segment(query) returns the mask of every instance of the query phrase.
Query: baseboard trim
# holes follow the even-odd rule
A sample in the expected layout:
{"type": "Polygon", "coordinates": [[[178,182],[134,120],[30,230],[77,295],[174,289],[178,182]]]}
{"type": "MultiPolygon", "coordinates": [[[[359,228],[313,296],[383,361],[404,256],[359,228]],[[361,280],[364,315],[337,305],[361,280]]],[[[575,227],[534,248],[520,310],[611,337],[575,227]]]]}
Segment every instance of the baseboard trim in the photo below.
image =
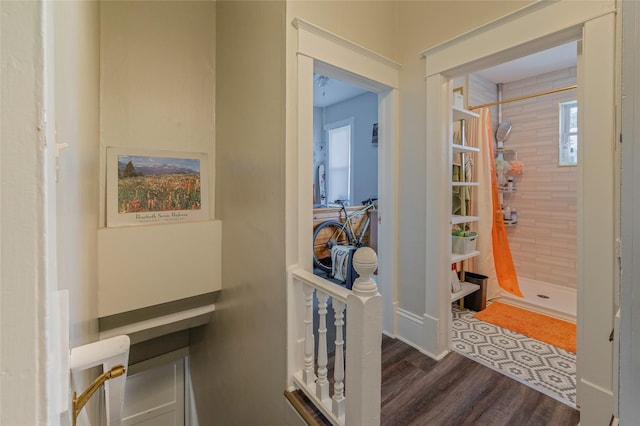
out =
{"type": "MultiPolygon", "coordinates": [[[[427,333],[427,328],[437,331],[437,325],[438,321],[426,315],[422,317],[400,308],[396,308],[396,315],[398,332],[396,338],[418,350],[427,356],[435,360],[440,360],[449,352],[447,351],[437,355],[427,349],[426,344],[430,341],[426,338],[433,333],[427,333]],[[436,322],[429,327],[426,327],[424,319],[430,322],[436,322]]],[[[437,345],[437,340],[433,343],[437,345]]]]}

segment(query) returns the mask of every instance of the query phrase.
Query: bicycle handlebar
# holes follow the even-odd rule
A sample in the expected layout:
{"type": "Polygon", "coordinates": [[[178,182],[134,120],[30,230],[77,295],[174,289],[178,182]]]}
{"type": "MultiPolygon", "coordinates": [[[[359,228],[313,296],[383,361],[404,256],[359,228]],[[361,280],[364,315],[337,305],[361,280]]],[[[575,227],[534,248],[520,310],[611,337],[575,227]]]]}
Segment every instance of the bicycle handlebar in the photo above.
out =
{"type": "MultiPolygon", "coordinates": [[[[361,204],[365,206],[370,204],[373,205],[379,199],[376,197],[372,197],[366,200],[362,201],[361,200],[361,204]]],[[[334,201],[334,203],[338,204],[344,208],[346,203],[349,201],[347,200],[342,200],[338,199],[334,201]]]]}
{"type": "Polygon", "coordinates": [[[372,197],[368,199],[361,202],[362,205],[374,204],[378,199],[377,197],[372,197]]]}

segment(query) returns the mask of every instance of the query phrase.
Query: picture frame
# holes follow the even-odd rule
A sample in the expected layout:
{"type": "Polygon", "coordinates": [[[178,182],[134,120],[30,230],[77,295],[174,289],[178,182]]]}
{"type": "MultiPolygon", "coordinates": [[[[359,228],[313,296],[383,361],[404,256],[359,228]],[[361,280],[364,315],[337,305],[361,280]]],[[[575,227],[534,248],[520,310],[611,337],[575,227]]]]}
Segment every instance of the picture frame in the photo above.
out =
{"type": "Polygon", "coordinates": [[[208,166],[207,153],[198,153],[113,147],[107,147],[106,175],[107,180],[106,191],[107,227],[117,227],[204,221],[209,220],[208,166]]]}

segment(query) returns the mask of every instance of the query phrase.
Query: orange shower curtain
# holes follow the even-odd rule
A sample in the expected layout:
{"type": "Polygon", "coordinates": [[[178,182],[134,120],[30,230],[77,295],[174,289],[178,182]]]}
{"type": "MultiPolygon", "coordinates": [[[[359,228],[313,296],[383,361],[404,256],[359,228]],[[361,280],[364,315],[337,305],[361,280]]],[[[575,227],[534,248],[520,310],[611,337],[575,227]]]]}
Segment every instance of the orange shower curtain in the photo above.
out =
{"type": "MultiPolygon", "coordinates": [[[[492,215],[492,224],[486,223],[487,232],[490,225],[492,235],[491,244],[483,244],[486,249],[490,248],[492,256],[488,253],[481,256],[489,263],[482,265],[482,272],[489,276],[491,283],[494,270],[497,283],[502,289],[518,296],[522,297],[508,241],[506,230],[503,219],[498,189],[497,176],[495,166],[493,144],[493,133],[491,121],[491,112],[488,107],[478,111],[480,118],[472,121],[475,126],[470,126],[470,140],[477,139],[476,143],[470,143],[476,146],[482,145],[481,150],[486,149],[487,155],[482,156],[486,163],[479,166],[479,173],[487,169],[488,179],[490,181],[491,205],[481,210],[492,215]]],[[[492,291],[490,286],[488,293],[489,298],[500,296],[498,290],[492,291]]]]}
{"type": "Polygon", "coordinates": [[[488,133],[486,140],[488,141],[487,146],[489,153],[491,173],[491,187],[493,210],[492,242],[496,273],[498,282],[501,288],[519,297],[523,297],[519,287],[517,276],[508,241],[506,230],[503,219],[502,211],[498,189],[497,176],[495,167],[490,109],[485,116],[485,128],[488,133]]]}

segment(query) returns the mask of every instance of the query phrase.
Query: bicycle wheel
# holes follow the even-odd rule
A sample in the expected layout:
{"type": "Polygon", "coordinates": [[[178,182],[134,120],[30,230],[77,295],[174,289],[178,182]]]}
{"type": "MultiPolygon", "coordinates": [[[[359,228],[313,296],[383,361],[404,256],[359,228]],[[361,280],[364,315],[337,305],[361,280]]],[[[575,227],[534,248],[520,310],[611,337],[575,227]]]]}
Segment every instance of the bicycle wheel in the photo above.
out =
{"type": "Polygon", "coordinates": [[[317,226],[313,234],[313,260],[315,266],[326,272],[331,272],[332,268],[331,253],[331,248],[335,245],[351,245],[352,241],[351,236],[343,226],[343,224],[337,221],[326,221],[317,226]]]}

